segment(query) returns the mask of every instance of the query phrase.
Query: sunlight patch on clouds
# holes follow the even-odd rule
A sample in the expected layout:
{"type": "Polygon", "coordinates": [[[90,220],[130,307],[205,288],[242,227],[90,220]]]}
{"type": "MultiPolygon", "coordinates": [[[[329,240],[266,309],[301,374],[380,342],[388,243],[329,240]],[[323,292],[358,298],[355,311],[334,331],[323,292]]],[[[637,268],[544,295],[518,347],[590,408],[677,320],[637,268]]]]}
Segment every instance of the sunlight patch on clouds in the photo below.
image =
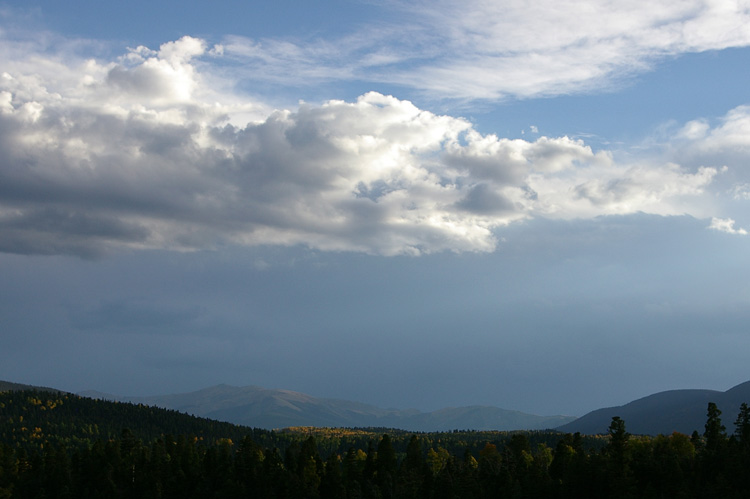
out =
{"type": "Polygon", "coordinates": [[[701,195],[717,174],[717,168],[701,167],[695,172],[689,172],[674,164],[656,165],[645,164],[596,169],[588,168],[579,169],[570,177],[556,177],[536,175],[529,176],[529,184],[540,197],[537,214],[552,218],[590,218],[602,215],[611,215],[643,212],[667,216],[687,213],[703,217],[702,212],[683,203],[684,198],[694,198],[701,195]]]}
{"type": "Polygon", "coordinates": [[[124,93],[165,103],[172,101],[185,102],[190,100],[193,90],[196,85],[194,69],[189,63],[191,58],[202,55],[205,51],[205,42],[187,36],[175,42],[170,42],[163,45],[157,53],[142,46],[132,50],[121,61],[128,62],[127,66],[119,64],[111,67],[107,73],[106,84],[115,86],[124,93]]]}
{"type": "Polygon", "coordinates": [[[225,244],[262,245],[304,245],[323,250],[415,255],[441,251],[494,251],[498,228],[533,217],[570,218],[643,212],[665,215],[694,213],[687,199],[699,199],[720,171],[712,167],[688,169],[669,162],[643,161],[637,164],[619,164],[610,151],[594,151],[580,139],[541,136],[532,142],[479,134],[466,119],[437,115],[394,97],[370,91],[353,102],[333,100],[320,104],[301,104],[297,110],[277,110],[240,124],[248,109],[265,110],[263,104],[245,102],[238,94],[215,92],[206,60],[218,56],[220,51],[209,52],[204,41],[186,37],[153,51],[140,46],[114,62],[46,60],[42,54],[18,54],[43,66],[56,65],[57,73],[28,71],[33,67],[12,60],[0,86],[0,252],[95,255],[123,248],[203,249],[225,244]]]}

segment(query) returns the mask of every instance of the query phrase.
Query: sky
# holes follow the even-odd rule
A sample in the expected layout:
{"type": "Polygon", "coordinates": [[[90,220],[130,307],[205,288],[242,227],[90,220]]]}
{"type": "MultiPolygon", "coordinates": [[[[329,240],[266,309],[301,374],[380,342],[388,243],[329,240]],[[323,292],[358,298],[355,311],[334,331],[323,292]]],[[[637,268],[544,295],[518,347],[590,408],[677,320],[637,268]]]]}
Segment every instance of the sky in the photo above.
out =
{"type": "Polygon", "coordinates": [[[0,3],[0,379],[76,391],[92,389],[119,395],[151,395],[192,391],[220,383],[278,388],[389,407],[427,409],[487,404],[537,414],[579,415],[669,389],[702,388],[725,390],[750,379],[747,357],[750,347],[750,1],[427,1],[127,2],[27,0],[0,3]]]}

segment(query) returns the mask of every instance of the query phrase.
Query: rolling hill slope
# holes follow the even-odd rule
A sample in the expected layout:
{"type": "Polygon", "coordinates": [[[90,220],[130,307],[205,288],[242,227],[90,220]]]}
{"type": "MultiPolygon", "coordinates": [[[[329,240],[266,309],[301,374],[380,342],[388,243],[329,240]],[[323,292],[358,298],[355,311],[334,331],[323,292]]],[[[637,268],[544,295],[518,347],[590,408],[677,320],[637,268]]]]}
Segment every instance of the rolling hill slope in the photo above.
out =
{"type": "Polygon", "coordinates": [[[706,418],[706,410],[709,402],[714,402],[722,412],[722,420],[729,434],[734,430],[733,423],[743,402],[750,403],[750,380],[724,392],[712,390],[674,390],[657,393],[631,402],[622,406],[612,407],[595,410],[574,421],[558,427],[558,431],[571,432],[580,432],[584,434],[599,434],[606,433],[612,418],[617,415],[624,420],[628,433],[654,435],[661,434],[670,434],[676,431],[681,433],[690,434],[696,429],[702,435],[706,418]]]}

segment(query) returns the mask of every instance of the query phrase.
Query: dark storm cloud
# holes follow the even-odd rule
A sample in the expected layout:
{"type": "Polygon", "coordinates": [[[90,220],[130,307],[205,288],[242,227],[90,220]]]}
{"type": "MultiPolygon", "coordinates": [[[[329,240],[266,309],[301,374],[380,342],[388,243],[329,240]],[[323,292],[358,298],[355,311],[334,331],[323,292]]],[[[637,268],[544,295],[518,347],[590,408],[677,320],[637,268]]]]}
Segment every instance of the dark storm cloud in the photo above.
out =
{"type": "Polygon", "coordinates": [[[0,239],[0,251],[9,253],[32,254],[72,254],[88,257],[101,256],[109,251],[113,241],[120,241],[126,244],[135,241],[145,241],[148,235],[147,231],[135,224],[130,224],[115,217],[99,216],[85,212],[67,211],[53,207],[45,207],[40,209],[32,209],[0,219],[0,231],[3,235],[0,239]]]}
{"type": "Polygon", "coordinates": [[[299,248],[234,248],[219,252],[170,253],[165,251],[143,252],[92,262],[63,257],[33,258],[14,255],[0,256],[0,324],[5,332],[0,357],[2,370],[20,381],[49,378],[70,389],[96,388],[122,394],[166,393],[198,389],[216,383],[253,384],[399,407],[437,408],[447,405],[488,404],[540,413],[574,412],[622,403],[661,389],[703,386],[725,389],[741,381],[746,363],[747,268],[732,264],[747,255],[744,239],[706,231],[703,223],[690,217],[662,217],[642,214],[591,220],[558,221],[532,220],[503,229],[506,240],[494,254],[434,254],[419,258],[371,258],[366,255],[306,251],[299,248]],[[271,263],[261,271],[252,263],[259,258],[271,263]]]}
{"type": "Polygon", "coordinates": [[[93,308],[75,308],[70,310],[70,318],[73,326],[82,330],[91,331],[101,334],[110,333],[162,335],[178,335],[195,328],[201,316],[200,307],[185,307],[173,306],[163,303],[158,304],[127,301],[105,302],[97,305],[93,308]]]}

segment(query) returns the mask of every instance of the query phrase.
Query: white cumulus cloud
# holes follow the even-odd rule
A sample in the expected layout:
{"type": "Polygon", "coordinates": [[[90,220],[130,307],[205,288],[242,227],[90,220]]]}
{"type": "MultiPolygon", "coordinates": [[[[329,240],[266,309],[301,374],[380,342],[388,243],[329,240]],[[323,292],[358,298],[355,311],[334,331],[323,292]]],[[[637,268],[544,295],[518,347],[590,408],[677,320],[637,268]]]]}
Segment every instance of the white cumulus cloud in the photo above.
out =
{"type": "Polygon", "coordinates": [[[386,255],[457,251],[493,251],[498,228],[531,217],[571,218],[642,212],[666,215],[692,213],[687,199],[700,198],[719,172],[713,167],[688,168],[662,161],[619,164],[610,151],[595,151],[583,142],[566,137],[539,137],[531,142],[481,134],[465,119],[431,113],[403,100],[371,91],[352,102],[336,100],[259,114],[265,106],[243,100],[240,94],[214,91],[209,61],[221,51],[208,52],[204,41],[186,37],[155,50],[139,47],[112,61],[75,60],[66,62],[44,54],[20,54],[0,79],[0,250],[8,252],[93,255],[124,248],[200,249],[225,244],[262,245],[303,245],[324,250],[356,251],[386,255]],[[40,70],[21,60],[36,60],[40,70]],[[254,108],[256,118],[242,120],[254,108]],[[43,70],[52,64],[58,69],[53,72],[43,70]]]}

